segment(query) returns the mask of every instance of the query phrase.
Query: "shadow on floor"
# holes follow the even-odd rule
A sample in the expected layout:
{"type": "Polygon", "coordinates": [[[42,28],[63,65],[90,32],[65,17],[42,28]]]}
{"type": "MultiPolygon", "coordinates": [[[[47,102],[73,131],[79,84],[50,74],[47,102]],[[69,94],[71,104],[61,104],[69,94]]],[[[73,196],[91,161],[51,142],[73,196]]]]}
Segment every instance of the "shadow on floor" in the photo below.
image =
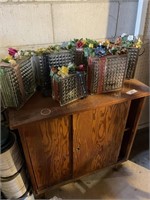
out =
{"type": "Polygon", "coordinates": [[[149,128],[143,128],[145,129],[138,130],[136,135],[129,159],[134,162],[148,169],[150,169],[150,165],[149,152],[150,154],[149,149],[149,128]]]}

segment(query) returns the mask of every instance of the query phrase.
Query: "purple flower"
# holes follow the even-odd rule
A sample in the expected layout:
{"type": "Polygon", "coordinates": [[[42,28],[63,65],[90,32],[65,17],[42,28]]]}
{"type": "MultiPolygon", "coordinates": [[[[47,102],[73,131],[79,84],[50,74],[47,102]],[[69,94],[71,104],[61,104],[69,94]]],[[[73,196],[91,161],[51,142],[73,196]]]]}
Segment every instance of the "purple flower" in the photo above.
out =
{"type": "Polygon", "coordinates": [[[13,48],[9,48],[8,51],[9,55],[12,55],[10,56],[15,57],[15,55],[18,51],[17,50],[13,48]]]}

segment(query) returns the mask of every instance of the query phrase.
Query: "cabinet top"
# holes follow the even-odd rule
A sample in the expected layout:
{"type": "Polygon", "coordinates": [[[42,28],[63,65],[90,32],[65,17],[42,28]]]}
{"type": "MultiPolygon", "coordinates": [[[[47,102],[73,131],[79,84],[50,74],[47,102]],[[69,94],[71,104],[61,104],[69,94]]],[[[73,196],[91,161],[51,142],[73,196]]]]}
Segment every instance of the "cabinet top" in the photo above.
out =
{"type": "Polygon", "coordinates": [[[136,99],[148,96],[150,96],[149,87],[137,80],[133,79],[129,80],[125,80],[122,90],[117,91],[104,94],[96,95],[90,95],[87,97],[83,99],[81,99],[69,104],[61,107],[58,102],[54,101],[51,97],[43,97],[38,91],[20,110],[12,109],[13,108],[8,109],[9,122],[10,128],[12,128],[13,129],[25,124],[41,120],[51,118],[55,118],[60,116],[69,115],[79,112],[88,110],[103,106],[106,106],[136,99]],[[133,90],[134,88],[137,92],[133,94],[127,94],[126,92],[133,90]]]}

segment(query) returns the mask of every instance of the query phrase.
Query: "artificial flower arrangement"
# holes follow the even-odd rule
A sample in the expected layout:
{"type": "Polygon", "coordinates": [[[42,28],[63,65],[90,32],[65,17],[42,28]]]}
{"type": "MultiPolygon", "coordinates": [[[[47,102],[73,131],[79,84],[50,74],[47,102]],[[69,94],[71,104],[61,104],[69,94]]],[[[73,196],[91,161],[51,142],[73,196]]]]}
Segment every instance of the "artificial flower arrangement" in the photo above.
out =
{"type": "Polygon", "coordinates": [[[59,80],[63,78],[69,77],[71,75],[76,73],[77,72],[81,72],[85,71],[85,69],[84,65],[81,65],[77,66],[73,63],[69,63],[67,66],[63,66],[56,68],[58,67],[53,67],[52,65],[50,75],[51,77],[55,77],[55,79],[59,80]]]}
{"type": "Polygon", "coordinates": [[[83,51],[86,58],[90,56],[95,57],[93,56],[98,56],[100,57],[108,55],[118,55],[122,54],[127,53],[128,49],[128,48],[132,47],[137,48],[141,48],[142,44],[142,43],[141,39],[136,37],[132,35],[128,35],[124,33],[123,34],[115,39],[115,41],[112,41],[107,39],[102,41],[98,41],[90,39],[82,39],[84,38],[71,40],[68,42],[66,42],[62,43],[61,48],[62,49],[75,49],[78,51],[83,51]]]}
{"type": "Polygon", "coordinates": [[[54,46],[50,46],[46,48],[40,48],[36,50],[32,51],[34,55],[40,55],[53,53],[58,52],[61,50],[61,46],[59,45],[52,45],[54,46]]]}
{"type": "Polygon", "coordinates": [[[2,62],[9,63],[13,65],[16,64],[16,61],[23,58],[24,57],[28,57],[26,56],[30,57],[34,55],[41,55],[47,53],[55,52],[59,52],[61,48],[61,46],[59,45],[53,45],[55,46],[50,46],[46,48],[40,48],[36,50],[18,50],[14,48],[8,48],[8,55],[4,58],[1,59],[2,62]]]}
{"type": "Polygon", "coordinates": [[[12,65],[16,65],[16,61],[15,61],[19,54],[18,55],[18,50],[17,50],[13,48],[9,48],[8,51],[8,56],[7,56],[1,60],[2,62],[9,63],[12,65]]]}
{"type": "Polygon", "coordinates": [[[75,65],[71,63],[69,63],[68,66],[64,66],[56,68],[57,67],[51,67],[51,74],[50,72],[51,77],[56,77],[56,79],[68,77],[71,71],[75,71],[75,65]]]}
{"type": "Polygon", "coordinates": [[[65,49],[66,50],[72,50],[83,51],[86,58],[90,56],[99,56],[99,57],[107,55],[111,55],[122,54],[127,52],[128,48],[132,47],[141,49],[142,43],[141,39],[134,36],[123,33],[122,35],[118,37],[113,41],[107,39],[103,41],[98,41],[86,38],[76,39],[71,40],[68,42],[64,42],[60,45],[56,45],[50,46],[46,48],[40,48],[36,50],[17,50],[13,48],[9,48],[8,51],[8,56],[2,59],[3,62],[10,63],[13,65],[15,64],[17,59],[20,59],[25,56],[40,55],[47,53],[53,53],[58,52],[65,49]]]}
{"type": "Polygon", "coordinates": [[[115,43],[117,46],[121,46],[125,48],[131,48],[129,47],[139,48],[139,49],[141,48],[143,43],[142,43],[141,39],[136,37],[133,35],[129,35],[125,33],[124,32],[121,36],[116,38],[115,43]]]}
{"type": "Polygon", "coordinates": [[[51,67],[51,73],[50,71],[52,86],[52,98],[58,101],[59,101],[60,105],[65,105],[71,102],[84,97],[87,96],[86,81],[86,73],[83,71],[85,70],[83,65],[77,66],[73,63],[69,63],[67,66],[55,67],[51,67]]]}
{"type": "Polygon", "coordinates": [[[34,54],[32,50],[23,50],[25,51],[21,50],[18,50],[14,48],[8,48],[8,54],[5,58],[1,59],[1,62],[3,62],[13,65],[11,66],[15,66],[17,63],[17,61],[25,57],[30,57],[34,54]]]}
{"type": "MultiPolygon", "coordinates": [[[[118,45],[116,46],[121,46],[125,48],[126,50],[127,48],[127,54],[128,58],[126,68],[126,72],[125,77],[126,79],[130,79],[134,78],[135,73],[136,69],[136,67],[139,55],[139,50],[140,50],[142,46],[142,42],[141,39],[136,37],[132,35],[128,35],[124,33],[125,34],[123,34],[119,37],[117,38],[115,42],[118,45]]],[[[141,55],[144,53],[144,49],[143,48],[143,53],[141,55]]]]}
{"type": "Polygon", "coordinates": [[[82,39],[75,39],[71,40],[68,42],[66,42],[62,43],[61,47],[62,49],[82,51],[84,52],[84,56],[87,57],[93,55],[94,57],[95,53],[94,55],[94,49],[98,46],[98,42],[95,40],[90,39],[86,38],[87,39],[80,38],[82,39]]]}

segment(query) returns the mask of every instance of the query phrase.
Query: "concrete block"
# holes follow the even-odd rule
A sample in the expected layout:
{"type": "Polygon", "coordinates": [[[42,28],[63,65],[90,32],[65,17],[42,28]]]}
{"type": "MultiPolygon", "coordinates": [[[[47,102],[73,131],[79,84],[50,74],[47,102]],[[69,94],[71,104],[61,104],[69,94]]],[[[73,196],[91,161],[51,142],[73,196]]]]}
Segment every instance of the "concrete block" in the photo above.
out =
{"type": "Polygon", "coordinates": [[[67,1],[71,2],[71,1],[75,2],[76,1],[76,2],[81,1],[79,2],[83,1],[87,1],[88,0],[34,0],[38,2],[44,1],[53,2],[62,2],[60,1],[65,2],[69,2],[67,1]]]}
{"type": "Polygon", "coordinates": [[[5,47],[26,45],[38,44],[53,43],[52,21],[51,20],[51,5],[49,4],[11,4],[13,5],[2,4],[0,7],[0,41],[1,47],[5,47]]]}
{"type": "Polygon", "coordinates": [[[4,59],[8,54],[8,49],[6,48],[0,48],[0,61],[3,57],[4,59]]]}
{"type": "Polygon", "coordinates": [[[55,42],[58,42],[67,41],[74,38],[79,38],[84,37],[96,39],[110,37],[114,36],[116,27],[117,15],[118,3],[116,2],[105,2],[100,3],[94,2],[96,3],[74,3],[58,4],[54,4],[52,7],[54,24],[54,28],[55,42]]]}
{"type": "Polygon", "coordinates": [[[18,0],[21,2],[32,2],[33,1],[34,3],[34,0],[18,0]]]}
{"type": "Polygon", "coordinates": [[[118,23],[117,31],[117,35],[121,35],[122,33],[133,34],[134,34],[136,18],[137,12],[137,8],[138,2],[134,2],[126,1],[125,2],[121,2],[120,7],[118,23]]]}
{"type": "Polygon", "coordinates": [[[0,2],[7,2],[9,0],[0,0],[0,2]]]}

